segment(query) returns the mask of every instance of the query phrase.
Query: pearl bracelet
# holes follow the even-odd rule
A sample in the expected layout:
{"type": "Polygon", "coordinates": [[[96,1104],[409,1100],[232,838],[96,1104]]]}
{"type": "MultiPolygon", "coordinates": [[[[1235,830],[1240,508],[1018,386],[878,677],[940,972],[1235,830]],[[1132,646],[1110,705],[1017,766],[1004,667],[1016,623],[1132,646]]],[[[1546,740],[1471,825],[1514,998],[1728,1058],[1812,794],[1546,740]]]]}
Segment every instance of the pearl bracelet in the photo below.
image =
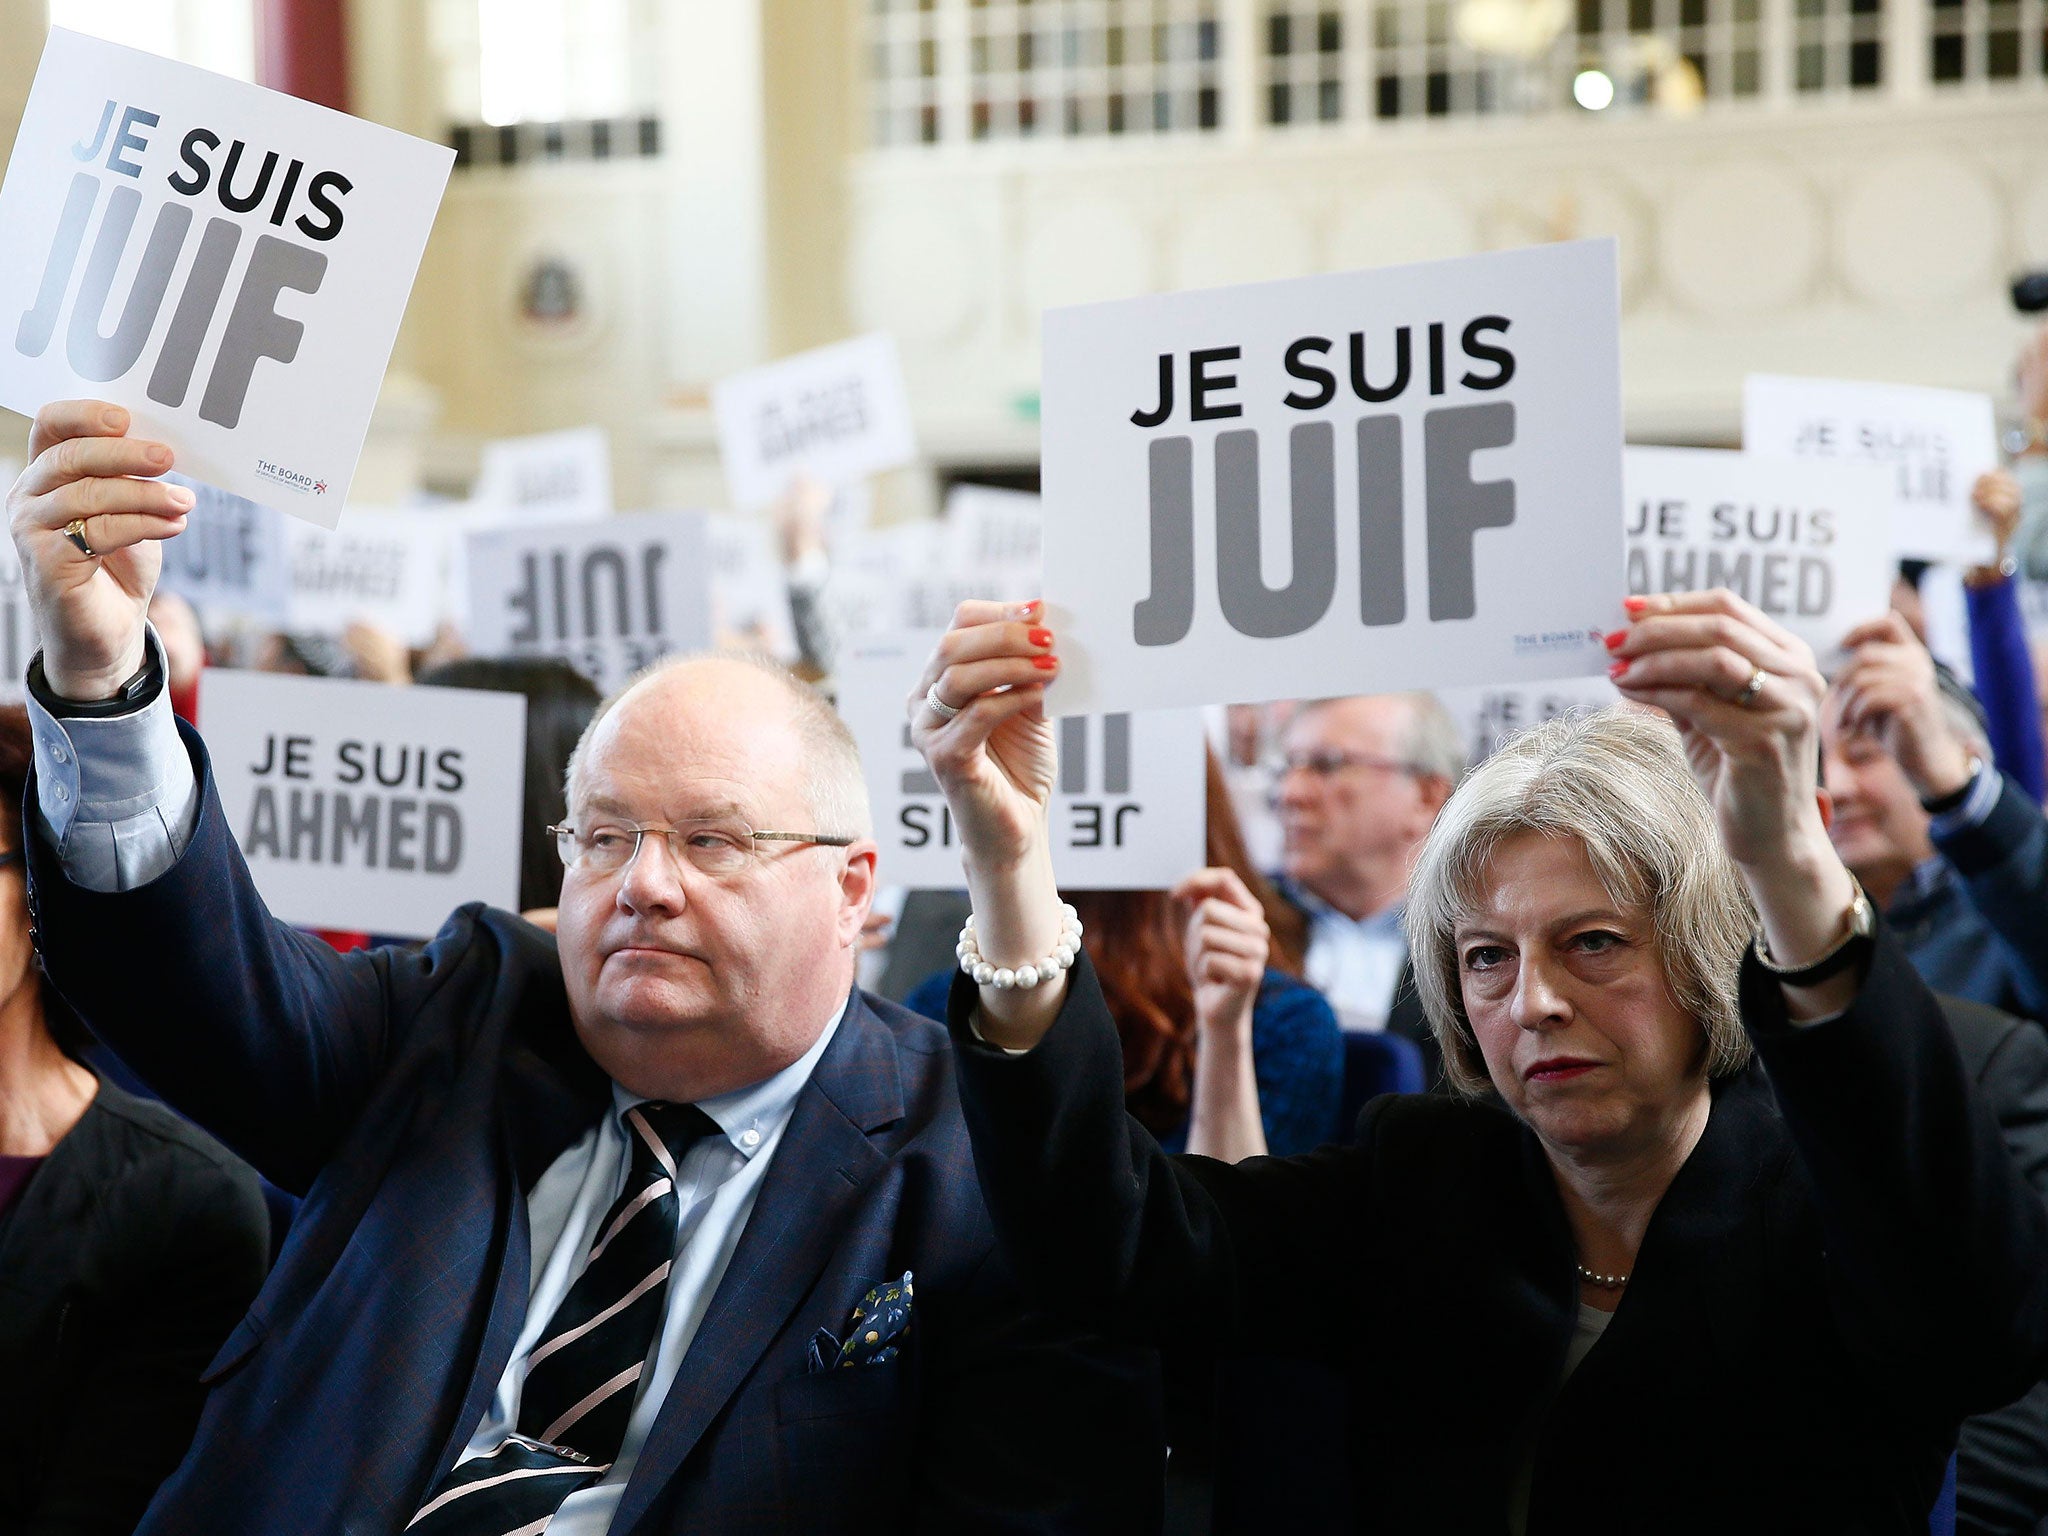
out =
{"type": "Polygon", "coordinates": [[[1004,990],[1034,987],[1071,967],[1081,948],[1082,925],[1072,904],[1062,903],[1062,921],[1060,937],[1052,951],[1042,959],[1013,969],[993,966],[984,959],[978,947],[972,914],[967,917],[955,949],[960,968],[978,984],[1004,990]]]}

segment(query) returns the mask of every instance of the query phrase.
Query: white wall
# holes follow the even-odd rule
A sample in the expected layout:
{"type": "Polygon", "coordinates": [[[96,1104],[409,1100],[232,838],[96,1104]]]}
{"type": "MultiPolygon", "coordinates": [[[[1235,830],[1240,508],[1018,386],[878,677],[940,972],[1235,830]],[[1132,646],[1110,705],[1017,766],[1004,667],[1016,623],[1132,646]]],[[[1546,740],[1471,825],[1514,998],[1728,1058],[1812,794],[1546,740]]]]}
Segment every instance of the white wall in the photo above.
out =
{"type": "Polygon", "coordinates": [[[1037,385],[1037,313],[1050,305],[1459,254],[1561,237],[1618,236],[1624,287],[1624,377],[1630,435],[1643,439],[1733,439],[1742,374],[1762,370],[1877,377],[1978,389],[1999,388],[2022,328],[2005,295],[2012,269],[2048,261],[2048,99],[2030,98],[1855,102],[1816,112],[1752,112],[1677,121],[1576,119],[1419,125],[1366,138],[1197,143],[1171,150],[1128,144],[997,146],[960,155],[872,154],[855,164],[849,288],[855,324],[896,330],[926,426],[955,453],[1014,451],[1020,433],[1014,399],[1037,385]]]}

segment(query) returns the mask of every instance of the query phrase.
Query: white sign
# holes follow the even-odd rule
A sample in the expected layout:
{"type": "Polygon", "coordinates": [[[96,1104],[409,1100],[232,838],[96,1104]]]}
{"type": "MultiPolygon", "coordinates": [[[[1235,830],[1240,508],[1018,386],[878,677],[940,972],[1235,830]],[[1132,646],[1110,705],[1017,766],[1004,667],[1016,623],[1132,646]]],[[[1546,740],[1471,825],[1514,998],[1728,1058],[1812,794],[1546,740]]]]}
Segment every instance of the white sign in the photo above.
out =
{"type": "Polygon", "coordinates": [[[734,503],[743,508],[761,507],[781,498],[797,475],[806,474],[832,488],[911,461],[916,451],[906,393],[894,338],[879,332],[800,354],[724,379],[713,388],[713,399],[728,487],[734,503]]]}
{"type": "MultiPolygon", "coordinates": [[[[1050,816],[1054,875],[1062,889],[1158,889],[1171,887],[1204,864],[1206,847],[1206,764],[1201,712],[1191,709],[1069,717],[1056,722],[1060,764],[1050,816]]],[[[837,669],[838,705],[859,743],[880,847],[879,880],[918,889],[948,889],[963,886],[960,839],[936,780],[909,741],[906,699],[941,632],[933,631],[866,642],[851,648],[837,669]]]]}
{"type": "Polygon", "coordinates": [[[847,531],[834,541],[823,601],[832,634],[844,638],[891,634],[905,629],[939,627],[950,620],[950,611],[912,625],[905,615],[926,610],[924,597],[934,573],[941,570],[942,527],[934,520],[920,519],[879,528],[847,531]]]}
{"type": "MultiPolygon", "coordinates": [[[[25,698],[25,667],[39,642],[27,600],[24,577],[10,539],[0,551],[0,702],[16,703],[25,698]]],[[[0,485],[11,487],[22,471],[22,465],[0,457],[0,485]]]]}
{"type": "Polygon", "coordinates": [[[1745,380],[1743,442],[1750,453],[1878,464],[1893,473],[1894,546],[1898,556],[1970,564],[1990,562],[1995,553],[1993,536],[1971,501],[1977,477],[2000,466],[1993,406],[1987,395],[1901,385],[1757,375],[1745,380]]]}
{"type": "Polygon", "coordinates": [[[1628,543],[1627,580],[1631,595],[1729,587],[1810,645],[1826,667],[1851,628],[1885,613],[1896,566],[1891,543],[1891,478],[1882,468],[1868,464],[1775,458],[1723,450],[1631,447],[1623,455],[1628,543]]]}
{"type": "Polygon", "coordinates": [[[1044,519],[1041,498],[1031,493],[963,483],[949,490],[944,509],[944,557],[950,575],[982,578],[1004,583],[1035,582],[1041,574],[1044,519]]]}
{"type": "Polygon", "coordinates": [[[287,625],[293,632],[340,634],[353,622],[366,622],[384,630],[411,646],[423,646],[432,641],[442,612],[442,563],[446,541],[442,533],[419,512],[354,508],[345,527],[331,531],[294,524],[287,529],[292,591],[287,625]]]}
{"type": "Polygon", "coordinates": [[[1467,747],[1468,764],[1476,767],[1516,733],[1561,715],[1600,709],[1621,702],[1621,696],[1612,683],[1603,677],[1554,680],[1542,683],[1437,690],[1436,697],[1459,725],[1467,747]]]}
{"type": "Polygon", "coordinates": [[[2022,572],[2017,583],[2017,594],[2028,634],[2034,640],[2048,638],[2048,582],[2030,578],[2022,572]]]}
{"type": "Polygon", "coordinates": [[[291,614],[292,566],[287,524],[272,508],[174,473],[164,479],[187,486],[197,497],[183,533],[163,542],[162,588],[180,595],[201,613],[244,616],[272,626],[285,626],[291,614]]]}
{"type": "Polygon", "coordinates": [[[0,541],[0,702],[19,703],[26,697],[26,666],[40,645],[40,639],[26,591],[25,578],[13,542],[9,540],[0,541]]]}
{"type": "Polygon", "coordinates": [[[1618,619],[1623,564],[1617,285],[1613,241],[1551,245],[1449,261],[1055,310],[1044,316],[1045,599],[1066,665],[1049,699],[1061,713],[1535,680],[1605,671],[1600,634],[1618,619]]]}
{"type": "Polygon", "coordinates": [[[507,909],[516,905],[523,805],[525,700],[517,695],[208,669],[202,675],[200,712],[223,810],[262,897],[275,915],[289,923],[408,937],[432,935],[458,904],[481,900],[507,909]]]}
{"type": "Polygon", "coordinates": [[[602,427],[587,427],[488,442],[484,445],[472,501],[520,522],[554,523],[602,518],[614,511],[608,438],[602,427]]]}
{"type": "Polygon", "coordinates": [[[339,519],[453,151],[285,95],[66,30],[52,30],[25,110],[0,204],[0,404],[31,415],[48,401],[80,397],[109,399],[131,410],[135,435],[169,441],[188,475],[331,528],[339,519]]]}
{"type": "Polygon", "coordinates": [[[797,649],[790,604],[788,577],[781,557],[778,532],[759,518],[732,514],[710,514],[706,524],[712,572],[713,631],[716,644],[752,648],[785,659],[794,659],[797,649]]]}
{"type": "Polygon", "coordinates": [[[1042,555],[1043,514],[1039,498],[1031,494],[971,485],[958,485],[947,496],[944,518],[920,565],[906,573],[900,587],[902,602],[897,627],[908,629],[944,628],[961,602],[972,599],[1018,601],[1039,597],[1043,582],[1042,555]]]}
{"type": "Polygon", "coordinates": [[[470,639],[478,655],[552,655],[564,658],[609,694],[665,655],[707,648],[711,642],[710,559],[704,513],[631,514],[602,522],[485,530],[469,534],[470,639]]]}

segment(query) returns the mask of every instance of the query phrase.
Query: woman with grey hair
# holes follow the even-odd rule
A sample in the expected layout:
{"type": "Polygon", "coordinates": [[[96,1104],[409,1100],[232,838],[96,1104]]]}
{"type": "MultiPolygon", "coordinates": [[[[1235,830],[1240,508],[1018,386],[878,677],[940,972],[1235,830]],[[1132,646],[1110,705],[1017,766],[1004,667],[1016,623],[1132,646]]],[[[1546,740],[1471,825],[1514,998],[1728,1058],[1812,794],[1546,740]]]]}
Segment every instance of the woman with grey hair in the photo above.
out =
{"type": "Polygon", "coordinates": [[[1831,849],[1814,793],[1821,678],[1805,645],[1746,603],[1723,592],[1630,600],[1630,624],[1608,639],[1623,694],[1671,717],[1619,710],[1549,724],[1510,744],[1459,788],[1425,844],[1406,909],[1419,983],[1457,1095],[1374,1100],[1349,1145],[1235,1165],[1165,1154],[1124,1115],[1117,1038],[1051,878],[1044,819],[1054,768],[1033,612],[967,604],[911,699],[913,734],[949,796],[975,904],[949,1006],[979,1174],[1007,1253],[1045,1305],[1178,1356],[1173,1383],[1230,1354],[1284,1355],[1341,1379],[1340,1423],[1290,1422],[1290,1437],[1328,1446],[1314,1480],[1255,1518],[1265,1528],[1395,1531],[1924,1531],[1961,1418],[2019,1395],[2048,1365],[2048,1214],[2011,1165],[1970,1087],[1936,1005],[1831,849]]]}

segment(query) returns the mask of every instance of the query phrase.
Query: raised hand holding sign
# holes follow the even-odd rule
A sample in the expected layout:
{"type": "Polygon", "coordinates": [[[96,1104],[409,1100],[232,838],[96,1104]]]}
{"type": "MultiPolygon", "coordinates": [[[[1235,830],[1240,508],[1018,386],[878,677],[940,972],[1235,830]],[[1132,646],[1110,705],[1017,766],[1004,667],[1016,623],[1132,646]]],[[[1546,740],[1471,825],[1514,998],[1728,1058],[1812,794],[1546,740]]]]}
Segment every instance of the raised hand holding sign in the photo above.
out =
{"type": "Polygon", "coordinates": [[[163,561],[157,542],[180,533],[195,499],[191,490],[156,479],[173,466],[175,456],[166,444],[126,436],[130,413],[103,401],[65,401],[45,407],[36,415],[29,442],[32,458],[7,497],[10,525],[31,604],[44,640],[44,674],[58,696],[81,702],[109,699],[143,665],[146,610],[163,561]]]}
{"type": "MultiPolygon", "coordinates": [[[[1044,710],[1046,684],[1060,671],[1053,633],[1041,624],[1042,604],[963,603],[906,701],[912,739],[945,792],[954,822],[961,830],[963,867],[974,902],[980,951],[993,965],[1013,967],[1050,952],[1061,938],[1060,901],[1052,870],[1047,818],[1058,768],[1055,737],[1044,710]]],[[[1008,1045],[1030,1045],[1050,1024],[1065,986],[1063,972],[1029,991],[982,992],[993,1041],[1008,1045]]]]}
{"type": "Polygon", "coordinates": [[[175,443],[183,469],[195,478],[332,528],[338,520],[410,288],[453,159],[451,151],[306,102],[58,28],[50,33],[0,196],[0,404],[29,414],[50,399],[100,392],[129,409],[143,435],[175,443]]]}

